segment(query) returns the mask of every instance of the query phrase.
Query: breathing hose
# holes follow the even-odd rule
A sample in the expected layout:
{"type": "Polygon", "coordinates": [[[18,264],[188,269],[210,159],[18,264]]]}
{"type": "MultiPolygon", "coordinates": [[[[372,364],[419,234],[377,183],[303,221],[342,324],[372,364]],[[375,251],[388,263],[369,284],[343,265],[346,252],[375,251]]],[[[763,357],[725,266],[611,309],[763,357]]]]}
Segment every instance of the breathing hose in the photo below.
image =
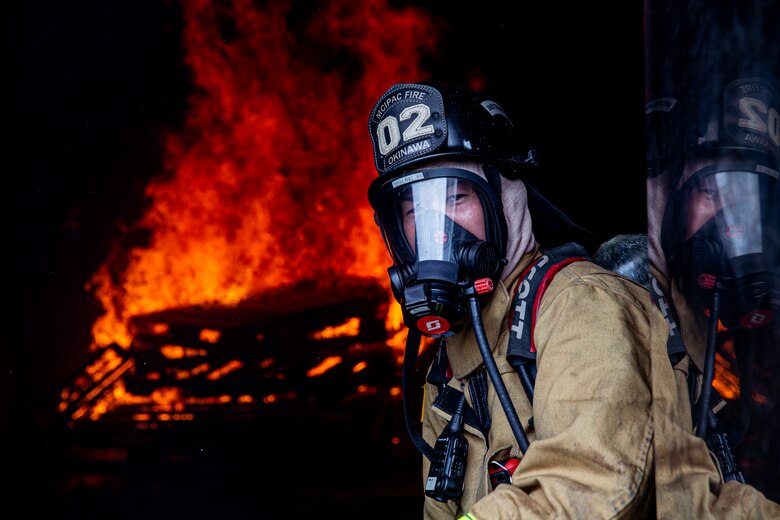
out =
{"type": "Polygon", "coordinates": [[[472,290],[466,292],[467,293],[474,329],[478,345],[490,378],[492,382],[501,405],[509,422],[509,424],[523,454],[527,451],[529,443],[519,419],[497,367],[492,355],[481,318],[481,312],[476,292],[472,290]]]}
{"type": "Polygon", "coordinates": [[[716,286],[712,296],[712,303],[710,311],[708,334],[705,356],[701,395],[697,406],[696,421],[696,435],[701,438],[706,439],[707,437],[709,406],[712,390],[712,384],[714,376],[714,366],[718,327],[718,320],[720,305],[720,292],[716,286]]]}
{"type": "MultiPolygon", "coordinates": [[[[514,436],[522,453],[526,453],[529,443],[519,418],[492,355],[481,318],[481,311],[476,291],[472,286],[465,290],[465,294],[468,298],[476,340],[487,371],[514,436]]],[[[410,401],[413,397],[414,393],[413,381],[421,335],[417,330],[409,327],[405,347],[402,378],[403,398],[403,411],[408,435],[419,451],[430,461],[434,450],[423,438],[415,424],[415,420],[412,414],[410,401]]]]}

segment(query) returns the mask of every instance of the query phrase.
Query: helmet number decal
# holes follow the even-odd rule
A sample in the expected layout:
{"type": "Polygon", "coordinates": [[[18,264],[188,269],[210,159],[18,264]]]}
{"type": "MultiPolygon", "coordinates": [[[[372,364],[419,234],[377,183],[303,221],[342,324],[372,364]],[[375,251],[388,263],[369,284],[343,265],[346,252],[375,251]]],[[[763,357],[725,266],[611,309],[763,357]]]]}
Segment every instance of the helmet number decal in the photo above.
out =
{"type": "Polygon", "coordinates": [[[774,107],[768,107],[763,101],[750,97],[739,98],[738,104],[740,111],[747,118],[739,118],[738,123],[738,127],[749,129],[759,133],[767,135],[771,142],[776,146],[780,146],[780,115],[774,107]],[[759,113],[767,115],[766,123],[759,113]]]}
{"type": "Polygon", "coordinates": [[[753,77],[735,80],[727,85],[723,93],[722,123],[724,135],[716,137],[726,146],[746,147],[775,156],[780,152],[780,97],[771,84],[761,77],[753,77]]]}
{"type": "Polygon", "coordinates": [[[424,125],[424,123],[430,119],[431,113],[430,106],[423,104],[416,104],[405,108],[400,112],[398,118],[388,114],[377,126],[377,144],[382,155],[386,155],[394,150],[403,142],[414,140],[418,138],[433,134],[435,130],[433,125],[424,125]],[[412,119],[407,128],[401,133],[399,120],[404,121],[412,119]]]}
{"type": "Polygon", "coordinates": [[[435,88],[420,84],[400,84],[391,88],[375,105],[369,118],[369,132],[372,142],[375,165],[380,175],[399,168],[417,158],[429,155],[447,141],[447,124],[442,96],[435,88]]]}

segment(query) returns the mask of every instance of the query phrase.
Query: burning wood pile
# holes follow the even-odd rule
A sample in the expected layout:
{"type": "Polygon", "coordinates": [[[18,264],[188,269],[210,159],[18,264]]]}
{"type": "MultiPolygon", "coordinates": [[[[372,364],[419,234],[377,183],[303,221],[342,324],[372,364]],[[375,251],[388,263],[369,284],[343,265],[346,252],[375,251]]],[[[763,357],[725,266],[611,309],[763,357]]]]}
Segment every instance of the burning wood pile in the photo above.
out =
{"type": "Polygon", "coordinates": [[[320,410],[337,407],[343,412],[350,403],[364,397],[399,398],[396,354],[386,346],[385,318],[387,306],[387,292],[371,280],[354,279],[328,291],[305,284],[270,292],[232,307],[193,307],[168,310],[132,318],[133,341],[127,350],[114,345],[99,352],[93,361],[63,391],[59,411],[71,427],[80,421],[129,422],[134,429],[167,427],[177,422],[253,420],[275,407],[314,407],[320,410]]]}

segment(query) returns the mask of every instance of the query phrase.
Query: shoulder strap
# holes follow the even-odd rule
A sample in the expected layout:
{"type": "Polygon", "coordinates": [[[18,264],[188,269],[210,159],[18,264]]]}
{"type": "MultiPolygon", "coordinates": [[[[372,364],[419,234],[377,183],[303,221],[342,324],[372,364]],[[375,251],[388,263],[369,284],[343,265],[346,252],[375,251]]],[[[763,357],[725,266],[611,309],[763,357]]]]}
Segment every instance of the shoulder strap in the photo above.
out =
{"type": "Polygon", "coordinates": [[[543,294],[556,273],[572,262],[590,260],[590,257],[584,247],[576,243],[567,243],[560,246],[542,251],[543,255],[523,272],[517,285],[513,300],[513,309],[510,315],[510,330],[507,360],[519,373],[528,397],[532,401],[536,370],[535,362],[536,356],[533,334],[536,316],[543,294]]]}
{"type": "Polygon", "coordinates": [[[673,305],[667,299],[660,287],[656,278],[651,275],[650,280],[650,291],[652,299],[655,304],[659,309],[666,320],[668,328],[667,351],[671,362],[674,367],[685,355],[686,351],[683,344],[680,331],[678,326],[679,320],[673,305]]]}
{"type": "Polygon", "coordinates": [[[533,327],[542,295],[550,283],[555,274],[568,264],[578,261],[589,260],[589,256],[583,247],[575,243],[568,243],[551,249],[545,250],[543,255],[534,263],[527,268],[521,276],[516,288],[513,300],[513,310],[510,316],[511,321],[508,353],[507,357],[512,364],[528,359],[535,360],[536,356],[536,351],[533,339],[533,327]]]}

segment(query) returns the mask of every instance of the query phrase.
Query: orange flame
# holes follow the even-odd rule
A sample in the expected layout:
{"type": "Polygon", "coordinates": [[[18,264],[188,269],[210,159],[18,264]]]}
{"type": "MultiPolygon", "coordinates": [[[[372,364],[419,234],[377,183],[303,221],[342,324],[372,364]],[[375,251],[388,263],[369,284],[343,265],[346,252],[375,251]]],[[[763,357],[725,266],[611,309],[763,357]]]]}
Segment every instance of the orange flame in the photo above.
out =
{"type": "Polygon", "coordinates": [[[312,339],[331,339],[341,337],[346,337],[357,336],[359,333],[361,320],[357,317],[352,317],[344,323],[340,325],[327,327],[319,331],[317,331],[311,334],[312,339]]]}
{"type": "Polygon", "coordinates": [[[718,353],[716,353],[714,371],[713,386],[723,398],[731,400],[738,399],[740,394],[739,381],[739,377],[737,376],[731,363],[718,353]]]}
{"type": "Polygon", "coordinates": [[[309,377],[315,377],[319,376],[323,374],[332,368],[340,364],[344,359],[340,356],[330,356],[326,358],[318,365],[309,370],[306,375],[309,377]]]}
{"type": "Polygon", "coordinates": [[[262,10],[250,0],[233,0],[225,5],[205,0],[182,2],[186,58],[195,88],[183,129],[165,139],[165,173],[147,186],[148,209],[133,230],[146,230],[149,242],[126,249],[117,246],[88,284],[106,311],[93,325],[93,349],[115,343],[127,349],[133,340],[129,318],[167,309],[195,305],[234,305],[262,291],[301,281],[342,276],[373,277],[386,287],[387,256],[366,199],[366,188],[375,175],[365,123],[373,102],[391,83],[425,79],[419,62],[423,53],[435,50],[436,36],[431,17],[417,8],[391,9],[387,0],[333,1],[310,13],[290,1],[264,2],[262,10]]]}
{"type": "MultiPolygon", "coordinates": [[[[740,380],[737,367],[732,364],[726,357],[716,351],[714,369],[713,386],[718,392],[721,397],[728,400],[736,400],[740,398],[741,391],[740,380]]],[[[730,359],[736,359],[734,338],[730,336],[725,336],[722,340],[720,346],[730,359]]],[[[751,396],[753,401],[759,404],[764,404],[768,401],[766,396],[754,390],[751,396]]],[[[728,331],[724,327],[723,331],[728,331]]]]}

